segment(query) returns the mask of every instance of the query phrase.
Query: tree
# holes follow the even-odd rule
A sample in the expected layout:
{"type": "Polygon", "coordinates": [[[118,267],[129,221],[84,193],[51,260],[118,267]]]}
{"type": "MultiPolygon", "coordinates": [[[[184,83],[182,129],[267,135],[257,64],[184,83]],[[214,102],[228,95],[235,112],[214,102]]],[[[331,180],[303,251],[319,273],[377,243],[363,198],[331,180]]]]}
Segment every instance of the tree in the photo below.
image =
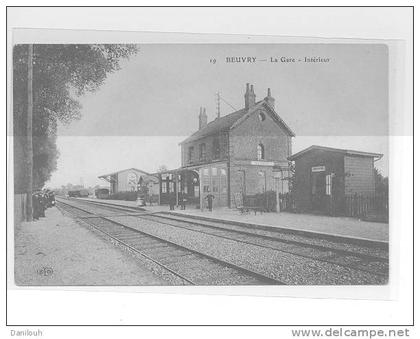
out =
{"type": "MultiPolygon", "coordinates": [[[[34,45],[33,52],[33,140],[34,162],[33,166],[34,180],[33,188],[42,188],[55,169],[59,154],[56,145],[57,122],[67,124],[81,117],[81,106],[76,98],[86,93],[95,91],[105,82],[107,75],[120,69],[120,59],[127,59],[138,51],[137,46],[129,44],[78,44],[66,45],[52,44],[50,45],[34,45]]],[[[13,115],[15,192],[19,193],[23,191],[27,178],[24,168],[25,151],[24,153],[26,123],[25,119],[27,107],[27,64],[28,50],[27,45],[15,45],[13,51],[13,115]]]]}
{"type": "Polygon", "coordinates": [[[388,177],[384,177],[377,168],[374,168],[375,182],[375,191],[377,194],[382,195],[388,196],[389,187],[388,182],[388,177]]]}

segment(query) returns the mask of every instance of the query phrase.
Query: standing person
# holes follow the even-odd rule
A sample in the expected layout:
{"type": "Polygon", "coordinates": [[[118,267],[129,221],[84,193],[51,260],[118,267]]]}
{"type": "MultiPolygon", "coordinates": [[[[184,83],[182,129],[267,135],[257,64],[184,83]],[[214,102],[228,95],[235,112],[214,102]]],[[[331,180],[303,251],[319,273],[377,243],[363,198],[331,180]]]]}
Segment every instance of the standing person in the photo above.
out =
{"type": "Polygon", "coordinates": [[[175,193],[171,193],[170,196],[169,200],[170,210],[174,210],[175,204],[175,193]]]}
{"type": "Polygon", "coordinates": [[[208,207],[210,212],[212,211],[213,205],[213,199],[215,198],[214,195],[210,194],[208,194],[205,198],[207,201],[208,207]]]}
{"type": "Polygon", "coordinates": [[[180,196],[181,206],[181,210],[185,210],[186,208],[186,201],[187,203],[186,194],[182,192],[181,192],[180,196]]]}

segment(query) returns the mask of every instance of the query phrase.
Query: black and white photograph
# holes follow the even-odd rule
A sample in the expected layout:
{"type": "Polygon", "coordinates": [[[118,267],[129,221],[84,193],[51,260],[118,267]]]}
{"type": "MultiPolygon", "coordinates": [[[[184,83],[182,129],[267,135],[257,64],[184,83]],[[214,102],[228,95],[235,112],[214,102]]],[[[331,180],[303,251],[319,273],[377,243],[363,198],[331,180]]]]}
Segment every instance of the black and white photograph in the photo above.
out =
{"type": "MultiPolygon", "coordinates": [[[[246,296],[335,299],[384,301],[398,298],[404,267],[399,264],[409,253],[407,234],[411,226],[399,215],[409,216],[410,187],[400,183],[410,165],[398,160],[399,142],[409,142],[407,111],[406,45],[397,39],[361,38],[331,34],[328,38],[271,35],[190,33],[133,31],[93,29],[68,29],[57,24],[53,30],[30,24],[25,29],[13,26],[8,44],[8,139],[7,238],[8,287],[16,292],[55,291],[71,296],[70,291],[146,294],[163,293],[160,297],[168,303],[171,297],[208,293],[208,297],[246,296]]],[[[212,8],[166,9],[167,18],[176,13],[197,20],[212,8]]],[[[81,13],[82,22],[93,13],[111,13],[113,9],[69,8],[69,13],[81,13]]],[[[160,13],[157,8],[132,8],[144,18],[160,13]]],[[[123,18],[129,9],[116,8],[115,17],[123,18]]],[[[241,8],[243,13],[251,13],[253,8],[241,8]]],[[[271,317],[258,322],[272,324],[271,317]]],[[[121,323],[132,323],[121,316],[121,323]]],[[[219,12],[235,10],[218,8],[219,12]]]]}
{"type": "Polygon", "coordinates": [[[17,285],[381,285],[388,282],[388,49],[384,44],[193,44],[18,44],[13,49],[15,220],[33,220],[16,226],[15,243],[15,281],[17,285]],[[32,130],[32,141],[26,138],[28,129],[32,130]],[[32,119],[32,127],[27,123],[28,111],[32,119]],[[24,167],[31,162],[31,171],[24,167]]]}

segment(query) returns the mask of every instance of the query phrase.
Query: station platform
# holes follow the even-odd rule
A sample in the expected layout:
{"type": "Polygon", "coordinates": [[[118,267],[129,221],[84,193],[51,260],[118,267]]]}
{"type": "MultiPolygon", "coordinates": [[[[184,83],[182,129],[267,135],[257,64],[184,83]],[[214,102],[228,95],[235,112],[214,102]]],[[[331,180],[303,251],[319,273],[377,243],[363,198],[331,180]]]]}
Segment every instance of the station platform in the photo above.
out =
{"type": "Polygon", "coordinates": [[[105,241],[96,233],[75,221],[72,217],[65,215],[55,207],[46,210],[46,217],[32,222],[24,222],[15,224],[14,271],[15,284],[19,286],[108,286],[168,285],[168,283],[150,270],[135,258],[123,252],[109,241],[105,241]],[[47,269],[49,274],[41,270],[47,269]]]}
{"type": "MultiPolygon", "coordinates": [[[[234,209],[224,208],[215,209],[211,212],[190,207],[185,210],[181,210],[176,207],[174,211],[169,211],[169,206],[165,205],[154,205],[142,207],[146,210],[152,213],[163,212],[171,212],[176,214],[207,219],[212,219],[216,221],[224,221],[264,227],[284,228],[328,235],[345,237],[366,240],[384,242],[388,242],[389,234],[389,223],[370,222],[346,217],[336,217],[306,214],[299,214],[286,212],[276,213],[257,213],[256,215],[252,212],[248,214],[240,214],[238,210],[234,209]]],[[[107,202],[124,206],[136,207],[136,201],[85,199],[96,201],[107,202]]]]}

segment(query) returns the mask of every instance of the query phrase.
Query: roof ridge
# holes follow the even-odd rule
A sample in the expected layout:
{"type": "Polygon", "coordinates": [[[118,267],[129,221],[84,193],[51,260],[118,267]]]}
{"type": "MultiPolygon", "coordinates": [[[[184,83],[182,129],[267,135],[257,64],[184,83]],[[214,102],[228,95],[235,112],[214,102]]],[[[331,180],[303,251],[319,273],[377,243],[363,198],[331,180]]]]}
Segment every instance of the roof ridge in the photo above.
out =
{"type": "Polygon", "coordinates": [[[217,129],[220,130],[228,129],[239,119],[250,110],[246,108],[242,108],[242,109],[232,112],[228,114],[215,119],[210,122],[202,128],[196,131],[180,143],[181,144],[191,141],[199,139],[215,133],[217,131],[211,131],[212,128],[220,124],[217,129]],[[237,117],[234,117],[236,113],[237,117]],[[233,121],[229,121],[230,118],[233,121]]]}
{"type": "Polygon", "coordinates": [[[329,146],[312,145],[288,157],[288,159],[292,161],[297,158],[310,151],[315,149],[342,153],[346,154],[350,154],[364,156],[368,156],[373,157],[382,158],[383,154],[374,152],[361,151],[357,150],[340,148],[329,147],[329,146]]]}
{"type": "Polygon", "coordinates": [[[149,175],[151,174],[147,172],[138,168],[134,167],[129,167],[131,168],[127,168],[120,170],[119,170],[112,172],[99,176],[97,177],[99,178],[116,174],[122,172],[130,170],[135,170],[143,173],[147,175],[149,175]]]}

